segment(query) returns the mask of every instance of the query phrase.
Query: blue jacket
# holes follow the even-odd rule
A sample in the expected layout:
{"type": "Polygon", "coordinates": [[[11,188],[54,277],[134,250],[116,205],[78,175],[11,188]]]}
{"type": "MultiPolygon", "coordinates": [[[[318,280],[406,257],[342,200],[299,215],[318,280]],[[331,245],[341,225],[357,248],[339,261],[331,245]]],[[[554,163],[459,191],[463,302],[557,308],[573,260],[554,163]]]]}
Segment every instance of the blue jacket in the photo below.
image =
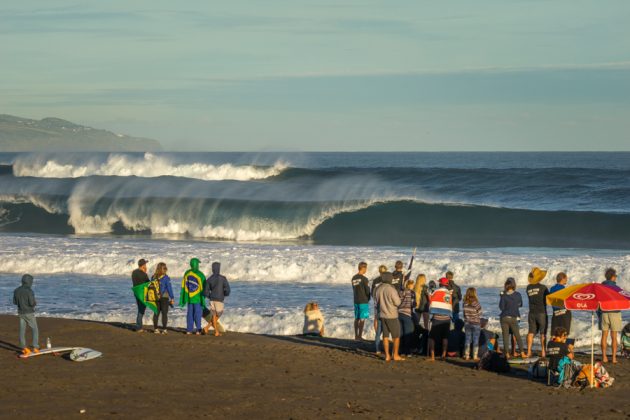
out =
{"type": "Polygon", "coordinates": [[[501,311],[500,317],[512,317],[519,318],[520,316],[519,308],[523,306],[521,294],[515,291],[512,293],[501,292],[500,299],[499,307],[501,311]]]}
{"type": "Polygon", "coordinates": [[[231,290],[228,281],[224,276],[220,275],[220,263],[214,262],[212,265],[212,270],[213,274],[207,279],[206,284],[204,288],[204,294],[210,301],[214,301],[223,302],[225,297],[229,296],[231,290]]]}
{"type": "Polygon", "coordinates": [[[164,275],[159,279],[160,283],[160,295],[165,298],[165,293],[168,293],[169,299],[169,301],[174,299],[174,294],[172,288],[170,277],[168,275],[164,275]]]}
{"type": "MultiPolygon", "coordinates": [[[[557,283],[551,287],[549,291],[550,294],[554,293],[567,287],[561,284],[557,283]]],[[[554,307],[552,307],[554,310],[563,309],[565,308],[559,307],[552,306],[554,307]]]]}

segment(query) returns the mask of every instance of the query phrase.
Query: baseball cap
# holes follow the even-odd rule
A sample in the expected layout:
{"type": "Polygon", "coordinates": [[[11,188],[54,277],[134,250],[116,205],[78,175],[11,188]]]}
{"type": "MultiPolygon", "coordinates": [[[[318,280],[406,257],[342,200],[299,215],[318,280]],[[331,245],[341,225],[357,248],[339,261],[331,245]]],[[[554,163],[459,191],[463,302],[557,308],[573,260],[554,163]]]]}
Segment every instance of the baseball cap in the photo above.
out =
{"type": "Polygon", "coordinates": [[[449,285],[449,279],[445,277],[441,277],[439,281],[440,285],[447,286],[449,285]]]}
{"type": "Polygon", "coordinates": [[[149,261],[143,258],[138,261],[138,266],[140,267],[147,264],[149,261]]]}

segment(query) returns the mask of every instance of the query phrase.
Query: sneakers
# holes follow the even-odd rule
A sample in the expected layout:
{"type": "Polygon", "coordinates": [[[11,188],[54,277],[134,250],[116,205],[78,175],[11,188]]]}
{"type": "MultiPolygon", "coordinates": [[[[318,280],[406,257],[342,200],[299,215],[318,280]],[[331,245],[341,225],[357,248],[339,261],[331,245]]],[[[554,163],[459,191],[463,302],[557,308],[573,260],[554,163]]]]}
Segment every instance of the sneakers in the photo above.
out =
{"type": "Polygon", "coordinates": [[[161,331],[161,333],[162,335],[166,335],[167,334],[167,330],[165,329],[161,331]]]}
{"type": "Polygon", "coordinates": [[[156,334],[160,334],[160,330],[158,329],[154,329],[153,333],[156,334]]]}

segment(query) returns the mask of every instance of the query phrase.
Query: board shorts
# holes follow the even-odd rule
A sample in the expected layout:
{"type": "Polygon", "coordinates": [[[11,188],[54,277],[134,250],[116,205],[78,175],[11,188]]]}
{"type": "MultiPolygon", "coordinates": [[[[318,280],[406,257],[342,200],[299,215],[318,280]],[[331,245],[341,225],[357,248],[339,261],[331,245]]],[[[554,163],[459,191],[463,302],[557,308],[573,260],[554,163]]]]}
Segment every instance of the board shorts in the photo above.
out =
{"type": "Polygon", "coordinates": [[[622,331],[623,327],[622,322],[621,312],[603,312],[599,318],[600,322],[599,321],[600,330],[605,331],[611,331],[618,332],[622,331]]]}
{"type": "Polygon", "coordinates": [[[393,319],[389,319],[381,318],[383,335],[383,339],[389,338],[390,334],[392,339],[400,338],[401,334],[401,329],[400,322],[398,318],[393,319]]]}
{"type": "Polygon", "coordinates": [[[212,315],[216,315],[217,317],[221,317],[223,313],[224,309],[224,302],[215,301],[211,301],[210,304],[210,312],[212,315]]]}
{"type": "Polygon", "coordinates": [[[532,313],[530,312],[528,316],[528,334],[537,334],[539,333],[543,335],[547,335],[547,326],[548,322],[547,318],[547,314],[543,312],[539,313],[532,313]]]}
{"type": "Polygon", "coordinates": [[[449,334],[450,330],[450,320],[442,321],[437,321],[433,320],[429,334],[429,338],[437,341],[442,340],[448,339],[449,334]]]}
{"type": "Polygon", "coordinates": [[[567,310],[563,309],[561,310],[555,310],[551,320],[551,334],[553,335],[556,328],[561,327],[565,328],[568,334],[570,334],[571,330],[572,312],[567,310]]]}
{"type": "Polygon", "coordinates": [[[369,317],[369,304],[367,303],[363,303],[359,304],[354,304],[354,318],[357,319],[368,319],[369,317]]]}

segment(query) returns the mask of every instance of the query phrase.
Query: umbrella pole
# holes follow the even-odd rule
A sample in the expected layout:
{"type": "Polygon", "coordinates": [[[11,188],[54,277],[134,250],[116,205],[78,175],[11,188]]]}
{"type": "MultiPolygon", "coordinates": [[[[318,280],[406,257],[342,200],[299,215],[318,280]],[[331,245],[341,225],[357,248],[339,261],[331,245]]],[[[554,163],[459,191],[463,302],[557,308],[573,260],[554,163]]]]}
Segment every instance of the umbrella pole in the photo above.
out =
{"type": "Polygon", "coordinates": [[[591,339],[591,370],[590,387],[593,388],[594,376],[594,312],[592,312],[591,339]]]}

